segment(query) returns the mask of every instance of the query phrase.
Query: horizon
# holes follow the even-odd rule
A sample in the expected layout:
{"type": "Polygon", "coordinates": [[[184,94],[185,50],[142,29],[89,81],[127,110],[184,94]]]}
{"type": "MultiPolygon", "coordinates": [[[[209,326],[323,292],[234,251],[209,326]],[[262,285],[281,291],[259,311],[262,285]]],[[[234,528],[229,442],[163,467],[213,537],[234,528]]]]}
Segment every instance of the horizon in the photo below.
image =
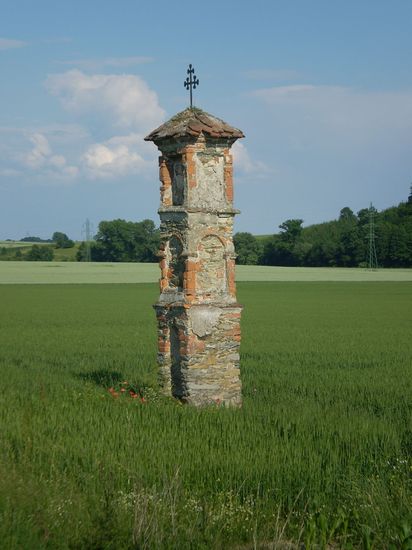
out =
{"type": "MultiPolygon", "coordinates": [[[[20,242],[29,237],[41,238],[44,242],[48,241],[51,242],[52,234],[49,236],[45,236],[32,234],[28,234],[19,238],[9,238],[11,237],[0,238],[0,243],[8,241],[15,242],[20,242]]],[[[250,233],[255,237],[269,237],[279,233],[280,226],[277,226],[277,231],[269,233],[253,233],[247,229],[240,231],[235,231],[234,234],[242,232],[250,233]]],[[[328,223],[338,221],[339,217],[336,217],[331,219],[307,224],[303,221],[302,226],[305,229],[314,226],[328,223]]],[[[97,224],[95,228],[93,227],[93,240],[97,233],[98,229],[98,224],[103,221],[115,221],[113,220],[100,220],[97,224]]],[[[398,207],[399,203],[386,207],[381,210],[375,210],[379,213],[389,209],[398,207]]],[[[156,229],[158,229],[161,221],[151,218],[145,218],[154,222],[156,229]]],[[[121,219],[127,222],[137,223],[144,220],[139,220],[119,218],[114,219],[121,219]]],[[[80,239],[75,238],[73,239],[76,243],[86,241],[82,236],[80,239]]],[[[400,201],[400,203],[407,203],[408,199],[400,201]]],[[[28,244],[35,243],[35,241],[26,241],[28,244]]],[[[367,209],[370,207],[364,207],[359,210],[367,209]]],[[[359,211],[353,213],[357,216],[359,211]]],[[[347,206],[347,205],[339,209],[341,210],[347,206]]],[[[71,238],[70,234],[66,235],[71,238]]],[[[375,208],[373,204],[371,204],[372,207],[375,208]]],[[[57,228],[53,233],[58,230],[57,228]]],[[[287,220],[282,220],[283,222],[287,220]]]]}
{"type": "Polygon", "coordinates": [[[412,88],[410,27],[412,20],[412,4],[402,0],[396,3],[351,0],[340,6],[319,0],[310,4],[256,1],[252,8],[245,1],[211,2],[201,21],[187,0],[174,7],[162,0],[155,6],[124,0],[120,6],[74,0],[70,5],[57,5],[49,0],[35,6],[26,0],[5,0],[0,43],[3,77],[0,97],[3,107],[0,117],[0,239],[20,239],[27,235],[48,238],[57,229],[80,241],[82,226],[88,217],[96,228],[99,221],[120,218],[130,220],[153,219],[158,226],[158,148],[142,140],[146,134],[188,106],[189,95],[182,85],[191,62],[201,83],[194,92],[194,105],[241,129],[247,136],[234,144],[235,204],[241,210],[234,231],[263,235],[274,234],[285,219],[302,218],[306,227],[336,219],[345,205],[356,212],[372,203],[380,211],[407,200],[412,176],[412,88]]]}

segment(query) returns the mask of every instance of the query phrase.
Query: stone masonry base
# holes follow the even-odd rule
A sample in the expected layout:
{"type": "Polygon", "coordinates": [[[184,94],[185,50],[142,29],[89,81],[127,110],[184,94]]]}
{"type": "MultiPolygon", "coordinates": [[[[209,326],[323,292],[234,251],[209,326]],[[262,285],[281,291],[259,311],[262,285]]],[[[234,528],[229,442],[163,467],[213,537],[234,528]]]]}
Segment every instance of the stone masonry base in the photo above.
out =
{"type": "Polygon", "coordinates": [[[181,305],[173,304],[169,305],[155,304],[155,308],[158,324],[158,358],[161,383],[164,393],[194,405],[220,404],[236,406],[241,406],[241,386],[239,366],[240,328],[240,320],[242,307],[238,304],[230,305],[201,304],[181,305]]]}

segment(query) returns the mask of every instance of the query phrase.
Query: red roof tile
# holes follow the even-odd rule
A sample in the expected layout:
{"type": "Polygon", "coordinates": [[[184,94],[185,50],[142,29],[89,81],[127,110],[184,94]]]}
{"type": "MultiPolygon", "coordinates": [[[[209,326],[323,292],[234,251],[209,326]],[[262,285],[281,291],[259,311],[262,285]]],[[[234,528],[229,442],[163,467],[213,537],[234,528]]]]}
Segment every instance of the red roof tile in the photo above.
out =
{"type": "Polygon", "coordinates": [[[197,108],[189,108],[176,115],[145,137],[146,141],[160,142],[166,139],[188,136],[198,137],[202,133],[207,136],[217,138],[232,138],[236,139],[245,137],[242,131],[229,125],[222,120],[197,108]]]}

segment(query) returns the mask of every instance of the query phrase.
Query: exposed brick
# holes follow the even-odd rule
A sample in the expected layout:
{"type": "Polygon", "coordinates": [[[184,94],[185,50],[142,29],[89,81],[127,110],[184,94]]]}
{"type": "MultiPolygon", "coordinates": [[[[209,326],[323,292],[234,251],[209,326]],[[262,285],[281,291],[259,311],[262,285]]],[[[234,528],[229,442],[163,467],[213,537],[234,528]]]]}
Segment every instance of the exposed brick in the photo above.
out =
{"type": "Polygon", "coordinates": [[[215,402],[237,405],[241,404],[241,386],[238,367],[239,359],[241,305],[237,305],[236,294],[233,237],[233,166],[230,148],[236,138],[243,137],[241,132],[212,116],[197,110],[182,112],[149,135],[147,139],[155,142],[163,154],[159,159],[159,171],[161,183],[161,242],[159,257],[161,299],[155,306],[159,328],[158,348],[159,374],[164,390],[187,402],[197,405],[215,402]]]}

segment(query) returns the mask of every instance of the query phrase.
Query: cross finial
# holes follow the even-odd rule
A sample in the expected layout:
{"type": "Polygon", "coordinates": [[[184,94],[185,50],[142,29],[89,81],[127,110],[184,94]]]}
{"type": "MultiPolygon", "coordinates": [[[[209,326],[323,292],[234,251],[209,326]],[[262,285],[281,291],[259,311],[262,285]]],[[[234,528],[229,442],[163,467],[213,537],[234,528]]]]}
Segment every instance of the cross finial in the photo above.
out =
{"type": "Polygon", "coordinates": [[[187,74],[189,75],[184,82],[184,85],[187,90],[190,90],[190,108],[192,108],[192,88],[195,89],[199,85],[199,81],[195,74],[194,75],[195,70],[191,63],[190,65],[189,63],[189,67],[187,70],[187,74]]]}

